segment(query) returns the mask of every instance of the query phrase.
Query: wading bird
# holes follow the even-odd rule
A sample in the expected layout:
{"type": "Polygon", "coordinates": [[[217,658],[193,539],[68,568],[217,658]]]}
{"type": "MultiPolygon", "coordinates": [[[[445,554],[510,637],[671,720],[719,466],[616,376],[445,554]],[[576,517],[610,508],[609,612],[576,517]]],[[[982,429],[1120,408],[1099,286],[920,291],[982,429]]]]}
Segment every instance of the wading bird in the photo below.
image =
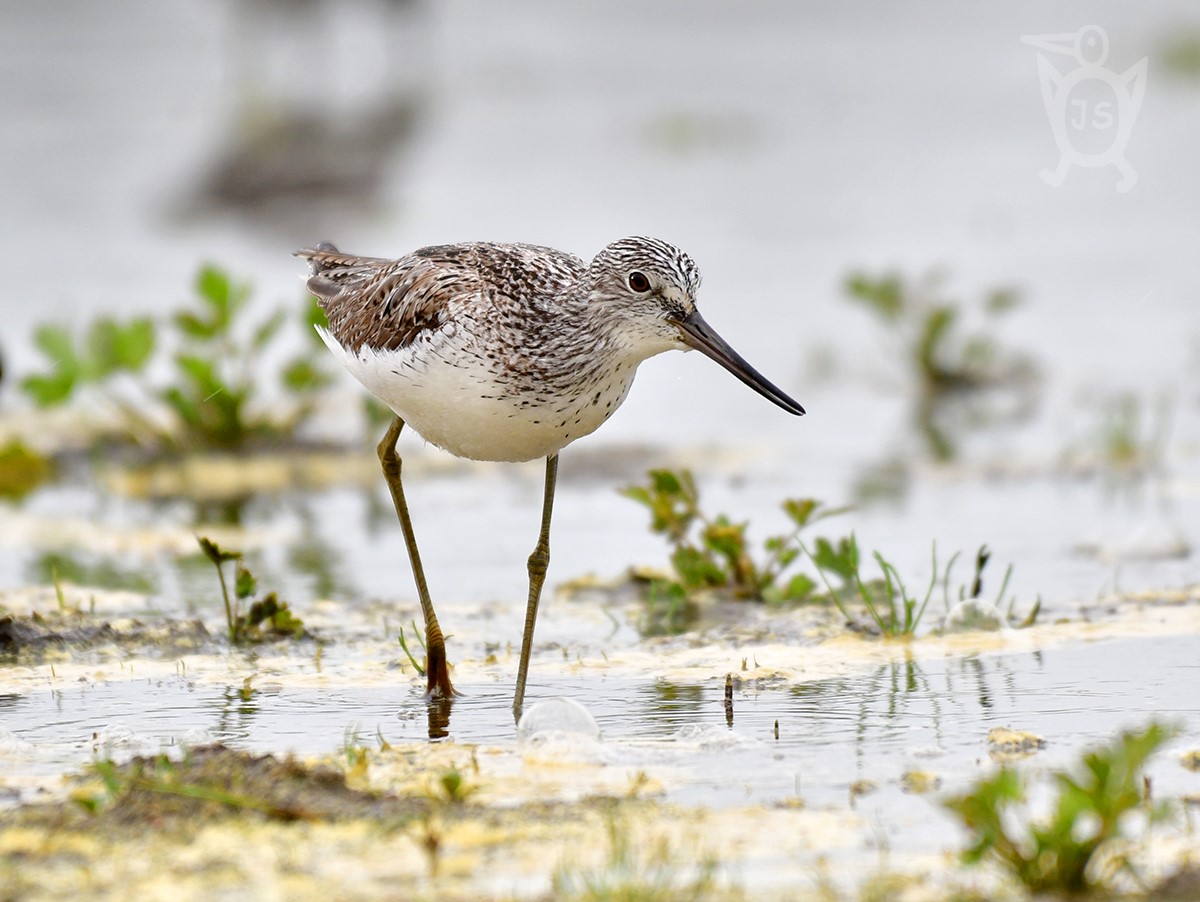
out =
{"type": "Polygon", "coordinates": [[[571,442],[598,429],[624,401],[640,362],[665,351],[696,349],[709,356],[759,393],[794,415],[804,414],[803,407],[762,376],[705,322],[694,302],[701,276],[691,258],[671,244],[653,238],[629,237],[608,245],[589,263],[569,253],[532,245],[482,242],[426,247],[396,260],[346,255],[327,242],[296,254],[310,262],[309,290],[317,297],[329,320],[320,337],[357,380],[389,406],[396,415],[377,449],[404,536],[420,600],[426,632],[428,695],[450,699],[455,693],[448,672],[444,639],[430,598],[403,490],[396,442],[405,423],[431,443],[465,459],[514,462],[545,458],[545,486],[539,539],[528,561],[529,590],[513,709],[520,716],[540,595],[549,563],[549,535],[559,452],[571,442]]]}

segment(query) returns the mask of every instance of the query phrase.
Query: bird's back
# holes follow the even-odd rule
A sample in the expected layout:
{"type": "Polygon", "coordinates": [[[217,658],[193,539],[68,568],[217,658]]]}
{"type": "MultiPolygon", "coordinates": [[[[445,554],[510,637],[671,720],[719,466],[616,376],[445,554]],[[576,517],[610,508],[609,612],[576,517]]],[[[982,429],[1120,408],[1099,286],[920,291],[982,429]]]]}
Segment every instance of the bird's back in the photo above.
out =
{"type": "Polygon", "coordinates": [[[474,308],[490,307],[493,314],[517,313],[524,309],[541,310],[586,268],[582,259],[553,249],[523,244],[503,244],[479,242],[425,247],[397,260],[346,255],[327,243],[298,254],[310,262],[313,272],[307,287],[318,298],[328,319],[331,336],[346,350],[355,354],[363,348],[394,351],[408,346],[427,333],[436,333],[465,311],[469,315],[485,312],[474,308]]]}
{"type": "Polygon", "coordinates": [[[461,457],[483,460],[520,461],[547,456],[598,427],[621,403],[633,378],[633,366],[607,374],[600,362],[573,352],[587,337],[587,325],[565,292],[588,268],[580,258],[553,249],[524,244],[470,243],[427,247],[395,260],[345,255],[328,244],[298,253],[313,266],[308,287],[319,300],[330,324],[322,338],[354,376],[427,440],[461,457]]]}

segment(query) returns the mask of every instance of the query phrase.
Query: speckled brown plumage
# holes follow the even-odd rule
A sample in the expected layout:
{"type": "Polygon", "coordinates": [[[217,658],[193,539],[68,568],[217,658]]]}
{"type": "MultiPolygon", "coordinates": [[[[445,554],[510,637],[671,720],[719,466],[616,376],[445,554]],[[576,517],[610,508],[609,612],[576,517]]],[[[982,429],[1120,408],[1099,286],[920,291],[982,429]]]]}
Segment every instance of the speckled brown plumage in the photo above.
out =
{"type": "Polygon", "coordinates": [[[314,272],[307,285],[318,298],[329,320],[331,334],[349,351],[356,352],[365,345],[378,350],[395,350],[411,344],[421,333],[444,326],[451,311],[470,314],[469,307],[511,315],[532,315],[544,321],[547,311],[536,301],[564,288],[586,268],[578,258],[549,249],[528,245],[470,244],[428,246],[396,260],[344,255],[327,245],[300,253],[313,264],[314,272]]]}

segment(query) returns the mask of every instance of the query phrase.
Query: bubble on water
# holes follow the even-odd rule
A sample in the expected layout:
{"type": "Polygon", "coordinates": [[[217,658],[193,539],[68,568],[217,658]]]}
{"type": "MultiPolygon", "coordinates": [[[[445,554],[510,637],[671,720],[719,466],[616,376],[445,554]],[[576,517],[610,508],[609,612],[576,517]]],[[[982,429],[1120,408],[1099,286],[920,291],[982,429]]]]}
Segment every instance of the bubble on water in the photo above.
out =
{"type": "Polygon", "coordinates": [[[942,746],[917,746],[910,749],[910,753],[914,758],[925,759],[930,759],[939,758],[944,756],[948,753],[942,746]]]}
{"type": "Polygon", "coordinates": [[[178,744],[184,748],[192,748],[213,743],[215,740],[212,734],[208,729],[194,727],[187,730],[178,740],[178,744]]]}
{"type": "Polygon", "coordinates": [[[944,619],[942,629],[944,633],[959,633],[973,631],[983,631],[998,632],[1009,628],[1003,612],[990,602],[973,599],[968,599],[953,606],[944,619]]]}
{"type": "Polygon", "coordinates": [[[122,723],[113,723],[104,727],[93,735],[93,743],[101,747],[108,748],[139,749],[147,743],[147,739],[122,723]]]}
{"type": "Polygon", "coordinates": [[[150,756],[160,752],[161,742],[144,734],[139,733],[121,723],[112,723],[93,734],[92,741],[93,751],[117,762],[124,762],[138,756],[150,756]]]}
{"type": "Polygon", "coordinates": [[[525,741],[540,733],[551,731],[574,734],[595,740],[600,738],[601,732],[597,723],[586,707],[571,698],[563,697],[556,697],[537,702],[524,712],[517,726],[518,740],[525,741]]]}
{"type": "Polygon", "coordinates": [[[601,731],[593,716],[582,704],[565,696],[538,701],[525,711],[517,725],[517,739],[523,754],[543,758],[583,760],[599,760],[601,731]]]}

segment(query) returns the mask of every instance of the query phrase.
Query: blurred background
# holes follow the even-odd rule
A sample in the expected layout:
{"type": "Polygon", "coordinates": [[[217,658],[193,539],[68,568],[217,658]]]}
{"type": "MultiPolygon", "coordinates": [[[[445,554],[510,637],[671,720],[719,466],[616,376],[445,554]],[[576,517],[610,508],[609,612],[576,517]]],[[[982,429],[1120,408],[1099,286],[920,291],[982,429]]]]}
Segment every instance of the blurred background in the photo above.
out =
{"type": "MultiPolygon", "coordinates": [[[[628,233],[660,236],[688,250],[705,274],[700,300],[707,317],[748,359],[810,410],[801,421],[783,415],[699,355],[665,355],[647,363],[626,406],[586,448],[737,449],[720,502],[741,483],[765,505],[791,493],[840,500],[901,499],[916,467],[933,491],[890,512],[887,530],[924,560],[930,535],[949,532],[955,548],[1001,536],[1014,554],[1049,543],[1048,557],[1110,539],[1091,528],[1105,500],[1074,506],[1070,480],[1113,462],[1113,430],[1161,477],[1145,506],[1116,513],[1122,529],[1148,517],[1152,546],[1170,551],[1170,582],[1196,576],[1185,550],[1195,538],[1198,377],[1200,373],[1200,60],[1200,20],[1191,4],[833,4],[678,2],[390,2],[386,0],[215,0],[187,4],[70,1],[6,5],[0,30],[0,202],[11,283],[2,298],[0,411],[13,417],[30,408],[16,383],[46,362],[30,338],[37,323],[170,311],[188,298],[196,267],[210,260],[254,284],[256,305],[303,304],[303,267],[289,253],[323,239],[362,255],[397,256],[421,245],[475,239],[544,243],[587,256],[628,233]],[[954,309],[964,358],[996,365],[982,381],[1008,392],[1002,399],[935,418],[919,382],[921,317],[944,302],[954,309]],[[1108,55],[1069,97],[1087,111],[1109,104],[1061,149],[1052,126],[1062,120],[1039,79],[1039,54],[1064,77],[1084,66],[1084,58],[1034,47],[1028,36],[1074,35],[1090,24],[1105,30],[1108,55]],[[1061,188],[1042,180],[1073,147],[1104,151],[1122,139],[1137,184],[1121,193],[1117,166],[1070,166],[1061,188]],[[1147,58],[1143,95],[1119,79],[1147,58]],[[1043,480],[996,492],[991,482],[1025,474],[1043,480]],[[989,486],[987,514],[963,484],[989,486]]],[[[1073,581],[1033,565],[1038,591],[1091,592],[1112,581],[1104,574],[1073,581]]],[[[598,565],[586,547],[558,573],[598,565]]],[[[579,479],[596,458],[574,466],[564,454],[564,479],[579,479]]],[[[340,374],[332,391],[353,398],[358,388],[340,374]]],[[[537,498],[535,465],[518,500],[537,498]]],[[[610,563],[647,554],[630,543],[610,563]]],[[[641,514],[620,505],[626,525],[641,514]]],[[[518,567],[503,585],[519,590],[518,567]]]]}

